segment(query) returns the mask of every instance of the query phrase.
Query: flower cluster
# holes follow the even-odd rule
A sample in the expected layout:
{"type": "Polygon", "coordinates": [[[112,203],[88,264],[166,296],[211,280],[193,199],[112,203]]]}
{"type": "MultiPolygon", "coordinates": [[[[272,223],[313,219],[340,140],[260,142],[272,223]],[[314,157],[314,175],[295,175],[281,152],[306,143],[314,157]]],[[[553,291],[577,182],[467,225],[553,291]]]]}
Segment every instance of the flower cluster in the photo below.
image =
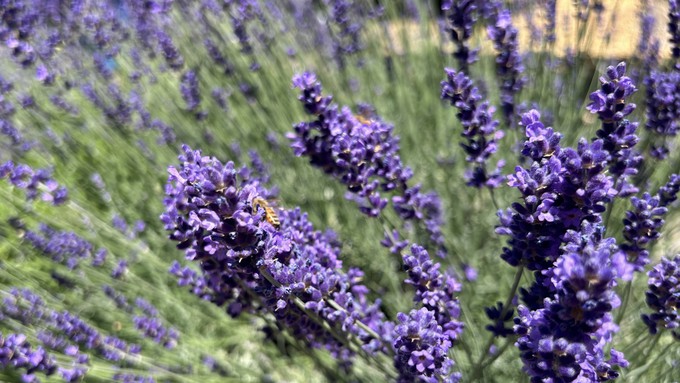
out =
{"type": "Polygon", "coordinates": [[[676,63],[676,68],[680,68],[680,3],[676,0],[669,0],[669,10],[668,17],[669,15],[668,30],[671,36],[670,39],[672,52],[672,56],[676,63]]]}
{"type": "Polygon", "coordinates": [[[602,127],[596,133],[598,138],[602,139],[604,148],[611,157],[609,161],[609,170],[617,183],[617,188],[622,198],[638,192],[637,188],[629,182],[628,178],[636,174],[643,158],[634,148],[639,139],[636,133],[637,123],[631,122],[625,118],[635,110],[636,105],[632,103],[626,103],[626,98],[630,97],[637,89],[631,78],[625,75],[626,71],[626,65],[624,61],[615,66],[609,66],[606,71],[606,77],[600,77],[600,89],[590,94],[591,103],[586,107],[590,112],[597,115],[602,122],[602,127]]]}
{"type": "Polygon", "coordinates": [[[448,336],[444,332],[435,319],[433,313],[425,308],[417,310],[412,310],[409,314],[399,313],[397,318],[399,322],[395,329],[396,335],[394,346],[396,350],[395,365],[399,373],[398,382],[412,382],[416,381],[431,382],[455,382],[459,380],[460,376],[450,373],[453,362],[446,356],[452,344],[448,336]]]}
{"type": "Polygon", "coordinates": [[[58,231],[44,224],[40,224],[40,232],[27,231],[24,238],[35,248],[44,254],[52,258],[53,261],[64,264],[71,269],[76,269],[82,260],[93,258],[93,265],[99,265],[100,262],[95,262],[97,258],[103,257],[102,252],[106,252],[105,248],[98,250],[97,255],[93,257],[94,245],[72,232],[58,231]]]}
{"type": "Polygon", "coordinates": [[[447,24],[446,29],[455,45],[457,50],[454,54],[459,66],[459,70],[465,73],[469,73],[469,65],[475,62],[477,58],[478,49],[470,49],[469,45],[469,39],[471,38],[474,26],[477,20],[477,2],[473,0],[446,0],[441,3],[441,10],[446,12],[447,24]]]}
{"type": "Polygon", "coordinates": [[[621,244],[621,249],[626,252],[628,260],[631,264],[633,271],[639,272],[643,271],[645,265],[649,263],[649,252],[646,248],[649,242],[659,238],[661,229],[665,222],[662,217],[667,213],[669,205],[677,199],[677,195],[680,190],[680,176],[673,174],[667,183],[660,188],[657,194],[653,196],[648,193],[644,193],[642,198],[633,197],[631,200],[633,206],[632,210],[627,211],[623,221],[624,225],[623,234],[625,242],[621,244]]]}
{"type": "Polygon", "coordinates": [[[441,82],[441,99],[449,101],[451,105],[458,109],[457,117],[463,127],[462,136],[468,141],[461,144],[467,155],[466,160],[474,166],[466,172],[465,177],[468,185],[479,188],[485,186],[489,188],[499,187],[503,179],[500,170],[504,163],[499,161],[494,171],[488,172],[486,168],[486,162],[497,150],[497,143],[503,136],[503,132],[497,129],[498,121],[493,119],[495,108],[485,101],[480,104],[482,97],[477,87],[475,87],[471,79],[462,71],[457,72],[450,68],[446,68],[447,79],[441,82]]]}
{"type": "Polygon", "coordinates": [[[12,160],[0,165],[0,178],[7,177],[10,183],[16,187],[25,190],[27,199],[31,201],[34,200],[40,196],[42,200],[50,202],[54,205],[60,205],[67,201],[68,194],[67,189],[56,182],[52,177],[50,169],[42,169],[34,170],[26,164],[14,164],[12,160]]]}
{"type": "Polygon", "coordinates": [[[501,108],[507,127],[514,126],[515,114],[515,97],[522,89],[526,80],[523,76],[524,68],[519,51],[518,31],[512,23],[510,10],[505,7],[501,1],[494,2],[493,10],[492,23],[487,29],[489,38],[491,39],[497,52],[496,63],[496,68],[500,83],[500,94],[501,108]]]}
{"type": "Polygon", "coordinates": [[[37,336],[38,340],[47,348],[60,351],[71,358],[75,366],[69,369],[60,367],[58,373],[68,381],[75,381],[84,376],[89,359],[88,355],[79,351],[80,349],[91,350],[101,357],[112,362],[129,361],[133,360],[132,356],[139,354],[141,350],[140,346],[128,343],[116,337],[103,335],[79,317],[67,311],[58,311],[50,309],[39,296],[27,289],[12,289],[3,300],[3,304],[0,309],[0,318],[10,318],[28,326],[33,326],[41,329],[37,336]]]}
{"type": "Polygon", "coordinates": [[[26,339],[26,335],[12,333],[4,336],[0,332],[0,365],[4,368],[9,368],[17,370],[23,369],[27,370],[22,375],[23,382],[39,382],[35,375],[38,372],[48,376],[53,374],[57,371],[57,366],[52,356],[50,355],[41,347],[34,348],[26,339]]]}
{"type": "Polygon", "coordinates": [[[256,198],[267,199],[268,193],[257,180],[243,180],[232,162],[224,164],[184,145],[184,154],[180,156],[181,168],[169,168],[170,177],[166,190],[166,212],[161,216],[167,230],[173,231],[169,238],[179,242],[178,248],[186,249],[187,260],[199,261],[204,280],[215,295],[214,302],[227,306],[230,313],[235,316],[244,311],[254,313],[271,313],[281,325],[314,347],[327,347],[338,359],[348,361],[358,349],[345,346],[348,342],[369,353],[385,351],[384,341],[389,340],[393,325],[385,320],[379,309],[380,301],[372,302],[366,297],[367,289],[358,283],[362,275],[359,270],[351,269],[346,273],[342,271],[338,247],[333,235],[316,231],[300,209],[278,211],[281,227],[274,226],[267,217],[274,212],[252,202],[256,198]],[[339,328],[346,335],[339,335],[339,328]]]}
{"type": "Polygon", "coordinates": [[[662,258],[661,262],[649,271],[648,290],[646,293],[646,300],[647,304],[654,312],[650,314],[643,314],[642,318],[644,322],[648,327],[651,334],[656,334],[660,328],[671,330],[673,335],[676,339],[680,340],[680,331],[677,330],[680,326],[680,317],[678,314],[678,307],[680,307],[680,256],[677,256],[672,259],[662,258]]]}
{"type": "Polygon", "coordinates": [[[618,328],[613,321],[611,311],[621,303],[613,289],[623,257],[613,238],[602,238],[603,227],[584,221],[581,230],[570,230],[566,235],[562,256],[555,262],[555,266],[546,273],[554,290],[554,294],[543,302],[543,308],[532,310],[525,306],[519,306],[519,317],[515,319],[515,331],[519,336],[517,343],[525,369],[533,382],[554,381],[608,381],[618,377],[616,366],[626,367],[628,363],[618,351],[611,349],[611,359],[605,359],[604,348],[618,328]]]}
{"type": "Polygon", "coordinates": [[[348,107],[339,108],[333,103],[331,96],[322,96],[322,89],[314,74],[304,73],[293,78],[293,85],[301,90],[299,98],[307,113],[316,117],[315,121],[298,123],[295,127],[295,132],[287,135],[292,141],[291,146],[297,156],[308,156],[312,164],[346,185],[349,191],[354,194],[351,198],[357,201],[362,212],[372,217],[379,216],[388,203],[388,199],[382,196],[381,192],[392,192],[394,195],[392,199],[393,207],[401,219],[405,221],[415,220],[423,223],[432,241],[437,247],[437,254],[445,257],[446,251],[441,226],[442,222],[441,204],[438,196],[434,192],[422,193],[420,185],[410,186],[409,182],[413,176],[412,170],[403,164],[399,152],[399,138],[393,134],[393,127],[380,119],[369,107],[363,105],[360,115],[354,115],[348,107]]]}
{"type": "Polygon", "coordinates": [[[192,70],[189,70],[184,73],[181,78],[180,90],[183,98],[189,111],[196,112],[200,106],[201,100],[201,95],[200,95],[198,78],[196,72],[192,70]]]}
{"type": "Polygon", "coordinates": [[[333,31],[330,35],[333,43],[332,48],[333,56],[340,68],[345,68],[347,58],[363,50],[364,46],[361,40],[361,34],[367,17],[378,17],[382,12],[380,8],[372,9],[367,4],[360,1],[350,0],[324,0],[328,8],[328,13],[329,28],[333,31]]]}
{"type": "Polygon", "coordinates": [[[579,141],[577,148],[561,148],[559,144],[562,135],[541,124],[539,111],[532,110],[522,116],[522,123],[525,127],[527,139],[522,150],[523,155],[533,160],[529,168],[516,167],[515,173],[508,176],[508,185],[516,188],[522,193],[522,202],[513,203],[512,208],[500,213],[501,225],[495,230],[499,234],[512,236],[507,247],[503,249],[502,259],[514,266],[525,266],[531,270],[546,270],[559,258],[563,235],[569,230],[578,230],[583,220],[594,222],[601,220],[599,216],[605,209],[605,205],[617,195],[612,178],[605,173],[608,164],[609,154],[604,150],[602,139],[589,143],[583,139],[579,141]]]}
{"type": "Polygon", "coordinates": [[[646,92],[646,115],[647,119],[645,127],[648,131],[661,137],[652,137],[656,142],[661,141],[661,143],[652,145],[650,152],[651,156],[658,159],[662,159],[666,158],[669,152],[668,141],[677,135],[680,122],[680,74],[677,70],[669,73],[655,71],[645,78],[646,92]]]}
{"type": "Polygon", "coordinates": [[[153,341],[162,345],[166,348],[171,349],[175,347],[179,338],[179,332],[174,328],[165,326],[159,316],[158,310],[150,303],[142,298],[137,297],[135,301],[135,306],[142,311],[142,314],[136,315],[133,319],[135,327],[142,335],[153,340],[153,341]]]}
{"type": "Polygon", "coordinates": [[[176,329],[166,327],[159,318],[150,316],[138,315],[133,318],[133,320],[135,327],[143,336],[148,338],[168,349],[172,349],[176,346],[179,335],[176,329]]]}
{"type": "Polygon", "coordinates": [[[404,283],[414,286],[415,290],[414,302],[419,303],[433,314],[436,322],[442,329],[442,333],[449,337],[451,343],[458,339],[463,330],[463,324],[458,321],[460,314],[460,308],[456,294],[461,291],[461,286],[454,276],[452,272],[441,272],[439,263],[433,262],[426,250],[418,245],[412,245],[410,254],[403,254],[403,264],[408,276],[404,283]]]}

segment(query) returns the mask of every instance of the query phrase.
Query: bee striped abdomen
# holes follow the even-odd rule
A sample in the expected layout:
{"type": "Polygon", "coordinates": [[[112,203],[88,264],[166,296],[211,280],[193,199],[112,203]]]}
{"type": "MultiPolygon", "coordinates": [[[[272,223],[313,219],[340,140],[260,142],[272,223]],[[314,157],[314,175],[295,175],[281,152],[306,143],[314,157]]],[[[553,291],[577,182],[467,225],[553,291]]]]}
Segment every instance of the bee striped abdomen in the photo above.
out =
{"type": "Polygon", "coordinates": [[[252,207],[255,213],[260,206],[265,212],[265,220],[277,229],[280,227],[280,222],[278,216],[273,208],[269,205],[267,201],[260,197],[257,197],[252,200],[252,207]]]}

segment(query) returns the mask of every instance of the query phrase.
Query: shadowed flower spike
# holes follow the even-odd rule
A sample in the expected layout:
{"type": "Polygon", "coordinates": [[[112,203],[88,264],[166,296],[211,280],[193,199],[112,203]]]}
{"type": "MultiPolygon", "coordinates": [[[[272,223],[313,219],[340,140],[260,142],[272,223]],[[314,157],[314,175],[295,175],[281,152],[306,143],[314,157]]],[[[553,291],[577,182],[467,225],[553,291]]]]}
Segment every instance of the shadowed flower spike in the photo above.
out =
{"type": "Polygon", "coordinates": [[[606,77],[600,77],[600,89],[590,94],[591,103],[586,107],[590,112],[597,115],[602,122],[602,128],[596,132],[597,137],[603,141],[603,148],[610,154],[609,170],[616,182],[620,197],[625,197],[637,193],[637,188],[629,182],[629,177],[636,174],[643,158],[634,148],[640,138],[636,135],[637,123],[624,118],[635,110],[636,105],[632,103],[626,103],[626,99],[630,97],[637,89],[631,78],[625,75],[626,71],[626,65],[624,61],[615,66],[609,66],[606,71],[606,77]]]}
{"type": "Polygon", "coordinates": [[[668,17],[669,15],[668,29],[670,36],[671,50],[672,56],[675,61],[675,68],[680,70],[680,2],[677,0],[669,0],[669,10],[668,17]]]}
{"type": "Polygon", "coordinates": [[[516,96],[522,89],[526,80],[523,76],[524,68],[519,50],[518,30],[512,23],[511,13],[509,9],[505,7],[501,1],[495,1],[493,7],[491,22],[487,29],[488,35],[492,41],[497,52],[496,60],[496,70],[500,85],[501,110],[507,127],[513,127],[516,120],[516,96]]]}
{"type": "Polygon", "coordinates": [[[459,70],[465,73],[469,73],[469,65],[473,63],[477,60],[478,49],[470,49],[469,45],[469,41],[472,35],[474,26],[477,20],[478,6],[476,0],[444,0],[441,4],[441,8],[445,13],[447,21],[446,29],[451,39],[456,46],[456,50],[453,55],[458,62],[459,70]]]}
{"type": "Polygon", "coordinates": [[[670,144],[678,132],[680,121],[680,72],[674,71],[669,73],[654,71],[645,79],[646,91],[647,95],[646,102],[646,115],[647,119],[645,127],[652,135],[652,145],[650,151],[650,155],[659,160],[666,158],[672,148],[670,144]]]}
{"type": "Polygon", "coordinates": [[[192,111],[196,111],[199,107],[201,102],[198,79],[196,74],[194,70],[189,70],[182,75],[180,88],[182,96],[186,104],[188,110],[192,111]]]}
{"type": "Polygon", "coordinates": [[[545,30],[545,41],[551,44],[555,42],[556,38],[555,29],[556,31],[556,15],[557,17],[556,6],[557,0],[548,0],[544,3],[545,8],[547,23],[545,30]]]}
{"type": "Polygon", "coordinates": [[[631,201],[633,208],[625,213],[623,234],[625,241],[621,244],[621,248],[627,255],[628,260],[635,272],[641,272],[649,262],[649,252],[647,248],[650,242],[659,238],[661,234],[661,229],[665,223],[663,218],[668,211],[669,205],[676,200],[680,187],[680,177],[673,173],[667,183],[660,188],[656,195],[652,196],[648,193],[644,193],[642,198],[632,197],[631,201]]]}
{"type": "Polygon", "coordinates": [[[504,135],[502,131],[497,129],[498,121],[493,119],[495,108],[486,101],[482,102],[482,97],[477,87],[475,87],[471,79],[462,72],[450,68],[446,68],[447,79],[441,82],[441,99],[447,101],[458,110],[456,116],[463,127],[462,135],[467,141],[461,144],[467,156],[465,160],[470,163],[472,168],[467,171],[465,176],[468,186],[495,188],[499,187],[503,179],[500,170],[504,164],[503,160],[499,161],[494,171],[488,172],[486,163],[491,155],[497,151],[497,143],[504,135]]]}
{"type": "Polygon", "coordinates": [[[654,311],[650,314],[643,314],[642,318],[644,322],[648,327],[651,334],[655,334],[659,331],[670,330],[676,340],[680,341],[680,317],[677,310],[680,306],[680,256],[676,256],[672,259],[662,258],[660,263],[649,271],[648,290],[646,293],[646,304],[654,311]]]}

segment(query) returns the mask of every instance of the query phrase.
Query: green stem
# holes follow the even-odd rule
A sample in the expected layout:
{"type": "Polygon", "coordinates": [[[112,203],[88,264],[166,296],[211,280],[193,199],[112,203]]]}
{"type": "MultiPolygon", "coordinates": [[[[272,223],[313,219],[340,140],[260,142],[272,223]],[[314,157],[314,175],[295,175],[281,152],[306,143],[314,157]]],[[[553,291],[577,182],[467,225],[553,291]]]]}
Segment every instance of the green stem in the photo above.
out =
{"type": "Polygon", "coordinates": [[[510,345],[514,344],[514,341],[508,338],[506,342],[503,346],[503,347],[496,352],[491,359],[487,360],[480,368],[480,372],[484,370],[492,364],[505,352],[510,345]]]}
{"type": "Polygon", "coordinates": [[[627,282],[624,293],[623,303],[620,308],[619,312],[616,317],[615,323],[619,324],[620,325],[625,313],[628,304],[630,300],[631,293],[633,280],[631,278],[631,280],[627,282]]]}
{"type": "MultiPolygon", "coordinates": [[[[395,375],[390,370],[384,369],[385,365],[382,361],[378,359],[376,355],[371,355],[362,349],[363,342],[350,334],[340,333],[327,322],[324,318],[309,310],[305,307],[305,303],[298,297],[293,295],[291,299],[295,305],[299,309],[312,320],[334,337],[339,342],[358,354],[360,354],[368,361],[372,361],[376,363],[376,367],[380,368],[389,378],[397,380],[395,375]]],[[[263,266],[258,269],[263,277],[274,286],[281,287],[280,283],[274,279],[272,275],[263,266]]],[[[393,357],[393,351],[390,345],[384,345],[391,358],[393,357]]],[[[369,329],[376,339],[384,343],[377,333],[369,329]]],[[[332,305],[326,297],[324,300],[331,305],[332,305]]],[[[355,320],[354,323],[358,325],[359,321],[355,320]]],[[[368,328],[365,324],[363,328],[368,328]]],[[[332,302],[338,306],[336,302],[332,302]]]]}
{"type": "Polygon", "coordinates": [[[493,204],[496,210],[496,211],[500,210],[499,205],[495,197],[494,189],[492,188],[488,188],[491,198],[493,204]]]}
{"type": "MultiPolygon", "coordinates": [[[[504,304],[499,318],[502,318],[506,315],[515,296],[524,270],[524,266],[520,266],[517,271],[514,278],[513,284],[504,304]]],[[[486,343],[478,360],[473,367],[473,378],[478,377],[481,372],[482,364],[487,356],[488,355],[488,351],[492,345],[495,338],[495,335],[492,333],[486,343]]]]}

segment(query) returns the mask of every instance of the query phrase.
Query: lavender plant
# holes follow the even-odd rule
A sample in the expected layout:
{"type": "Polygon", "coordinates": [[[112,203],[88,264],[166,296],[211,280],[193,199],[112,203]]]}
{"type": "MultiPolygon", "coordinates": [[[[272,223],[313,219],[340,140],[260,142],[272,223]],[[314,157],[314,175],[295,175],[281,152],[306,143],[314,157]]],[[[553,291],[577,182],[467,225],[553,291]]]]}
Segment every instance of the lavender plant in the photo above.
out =
{"type": "Polygon", "coordinates": [[[431,2],[312,1],[61,1],[0,1],[0,178],[0,252],[0,381],[222,382],[227,381],[439,382],[446,381],[677,381],[676,258],[658,258],[677,253],[674,209],[680,182],[676,146],[677,0],[668,1],[668,36],[653,28],[659,2],[649,2],[637,13],[599,1],[559,2],[444,1],[441,8],[431,2]],[[608,49],[619,41],[634,41],[640,49],[626,54],[608,49]],[[445,37],[435,33],[438,22],[444,23],[445,37]],[[441,100],[456,108],[456,120],[441,100]],[[645,16],[631,22],[624,13],[645,16]],[[617,66],[611,57],[626,58],[617,66]]]}

